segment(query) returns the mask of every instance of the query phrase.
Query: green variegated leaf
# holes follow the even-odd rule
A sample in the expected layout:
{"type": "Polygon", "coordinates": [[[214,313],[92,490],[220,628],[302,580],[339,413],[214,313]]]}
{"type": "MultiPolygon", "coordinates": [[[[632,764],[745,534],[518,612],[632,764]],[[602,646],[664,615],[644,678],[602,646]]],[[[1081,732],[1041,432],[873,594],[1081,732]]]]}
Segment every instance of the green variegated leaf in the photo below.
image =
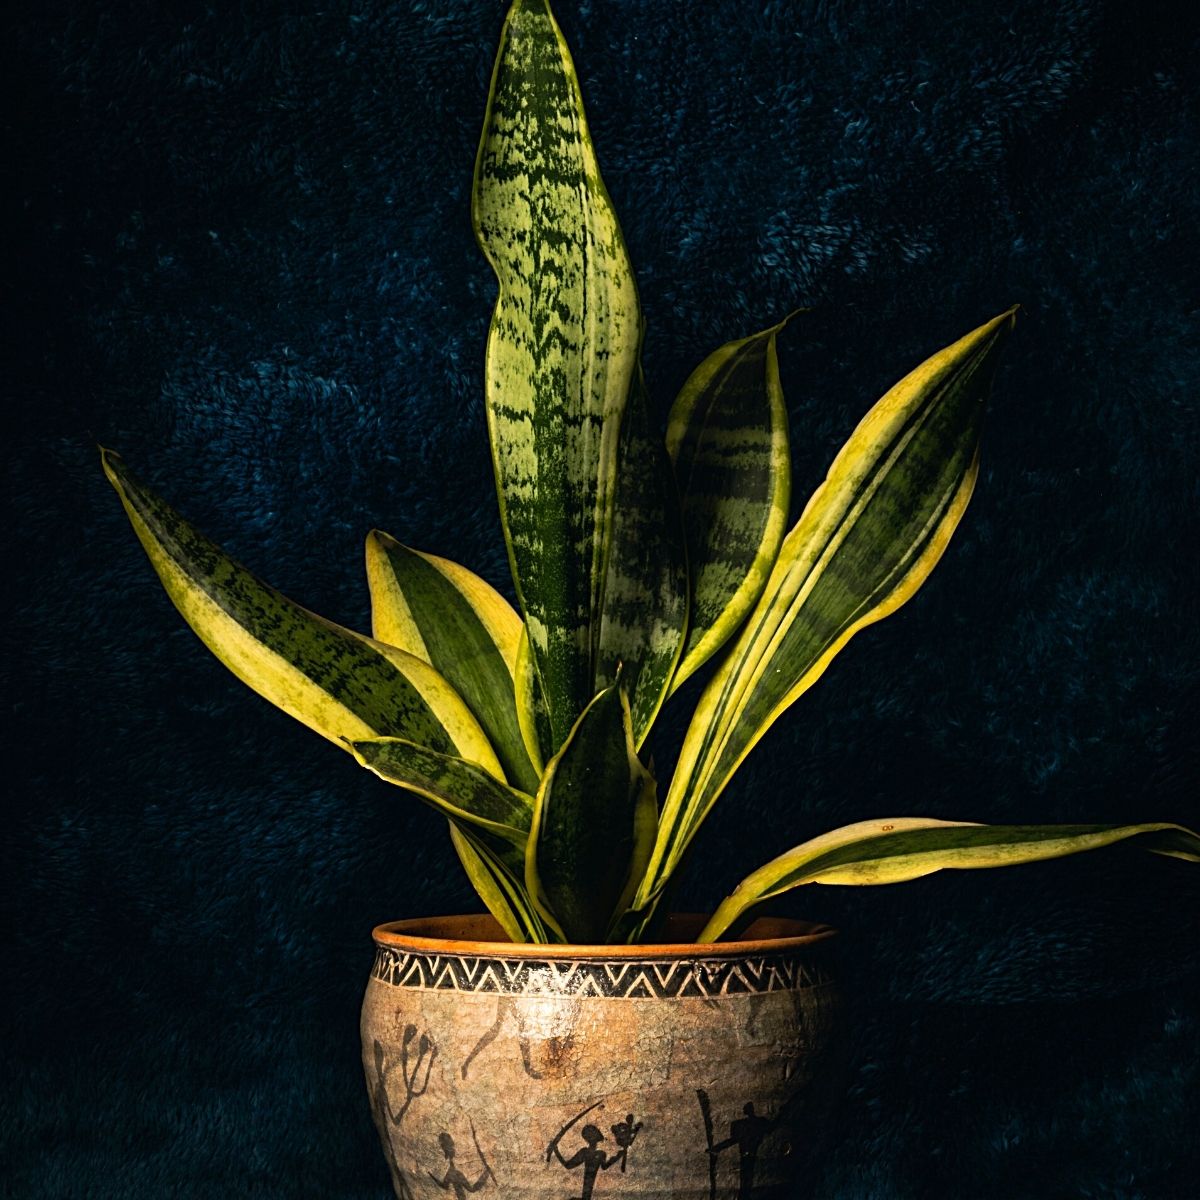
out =
{"type": "Polygon", "coordinates": [[[506,786],[472,764],[456,758],[439,755],[399,739],[373,739],[354,743],[352,749],[359,762],[382,778],[413,793],[448,818],[452,842],[471,884],[513,942],[545,940],[545,929],[524,892],[525,847],[531,821],[533,798],[506,786]]]}
{"type": "Polygon", "coordinates": [[[547,758],[552,756],[552,738],[549,715],[537,674],[527,628],[522,626],[515,669],[515,699],[518,723],[526,751],[540,778],[547,758]]]}
{"type": "Polygon", "coordinates": [[[611,552],[605,574],[605,589],[597,659],[597,689],[608,687],[619,675],[629,696],[635,744],[640,747],[664,700],[683,645],[688,605],[687,570],[678,502],[667,453],[651,425],[645,388],[639,369],[624,420],[611,552]]]}
{"type": "Polygon", "coordinates": [[[492,853],[484,843],[468,832],[466,826],[460,828],[450,821],[451,840],[472,885],[510,939],[516,943],[532,942],[544,944],[548,939],[545,927],[531,904],[520,879],[514,879],[498,857],[492,853]]]}
{"type": "Polygon", "coordinates": [[[536,799],[526,858],[526,889],[547,926],[562,940],[587,944],[601,943],[628,896],[630,880],[644,869],[654,832],[655,795],[653,778],[641,763],[634,748],[629,703],[619,682],[598,695],[579,718],[560,752],[548,764],[536,799]]]}
{"type": "Polygon", "coordinates": [[[758,334],[726,344],[709,356],[689,377],[672,407],[667,428],[667,448],[673,462],[683,508],[691,598],[687,643],[671,686],[674,691],[715,653],[737,629],[763,589],[785,533],[790,495],[790,466],[786,411],[779,375],[775,341],[782,324],[758,334]]]}
{"type": "Polygon", "coordinates": [[[501,512],[513,573],[557,748],[594,693],[595,653],[612,525],[620,427],[640,345],[641,317],[633,275],[615,214],[600,177],[570,54],[545,0],[515,0],[504,24],[476,166],[472,214],[478,241],[498,277],[499,295],[490,326],[485,365],[487,413],[501,512]]]}
{"type": "Polygon", "coordinates": [[[765,588],[728,655],[701,696],[681,750],[679,763],[663,808],[655,851],[634,907],[648,912],[710,808],[739,764],[782,712],[813,684],[855,632],[893,612],[917,591],[940,557],[967,504],[976,478],[983,409],[1001,344],[1015,319],[1008,311],[936,354],[898,383],[870,410],[833,462],[828,475],[785,540],[765,588]]]}
{"type": "Polygon", "coordinates": [[[118,493],[138,537],[173,603],[209,649],[237,676],[272,703],[344,749],[348,740],[384,735],[404,737],[432,749],[472,760],[500,778],[503,770],[475,717],[441,675],[425,662],[402,651],[347,630],[300,607],[247,571],[131,477],[119,456],[104,449],[102,459],[105,472],[118,493]]]}
{"type": "Polygon", "coordinates": [[[511,872],[522,873],[533,808],[533,798],[504,784],[483,769],[460,758],[435,752],[401,738],[355,739],[350,746],[359,763],[382,778],[417,795],[484,844],[511,872]]]}
{"type": "Polygon", "coordinates": [[[633,834],[625,886],[613,908],[603,941],[608,944],[624,941],[628,910],[636,895],[650,860],[657,831],[658,816],[657,785],[651,765],[645,772],[633,811],[633,834]]]}
{"type": "Polygon", "coordinates": [[[857,823],[825,834],[788,851],[747,877],[719,907],[697,940],[713,943],[762,902],[806,883],[862,886],[894,883],[914,879],[944,869],[974,869],[1017,865],[1097,849],[1127,840],[1148,851],[1200,863],[1200,836],[1175,824],[994,826],[919,818],[892,818],[857,823]]]}
{"type": "Polygon", "coordinates": [[[536,791],[540,773],[527,754],[518,722],[514,698],[514,675],[522,627],[520,618],[504,598],[481,578],[449,560],[409,549],[380,531],[372,531],[366,542],[366,564],[372,604],[374,637],[427,661],[449,681],[480,722],[500,760],[508,780],[529,793],[536,791]]]}

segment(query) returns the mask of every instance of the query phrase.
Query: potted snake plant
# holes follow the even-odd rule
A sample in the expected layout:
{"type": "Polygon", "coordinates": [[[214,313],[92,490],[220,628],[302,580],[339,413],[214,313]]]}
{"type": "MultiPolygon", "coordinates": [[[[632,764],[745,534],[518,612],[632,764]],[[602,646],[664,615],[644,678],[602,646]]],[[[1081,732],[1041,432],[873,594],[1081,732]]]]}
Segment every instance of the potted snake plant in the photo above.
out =
{"type": "Polygon", "coordinates": [[[641,1196],[767,1195],[785,1187],[816,1142],[837,1006],[823,926],[753,916],[759,904],[806,883],[885,885],[941,870],[1025,864],[1131,840],[1153,853],[1200,861],[1200,837],[1174,824],[1003,826],[895,815],[829,832],[772,858],[704,916],[669,913],[669,898],[696,836],[743,759],[857,631],[897,610],[927,579],[963,515],[976,481],[982,413],[1014,311],[990,319],[912,369],[866,413],[789,529],[790,456],[775,344],[786,320],[718,348],[696,368],[671,406],[664,439],[653,419],[639,363],[644,325],[631,263],[597,165],[572,59],[546,0],[515,0],[503,27],[476,165],[472,210],[478,242],[499,279],[485,362],[488,431],[517,608],[466,567],[372,531],[365,547],[372,634],[345,629],[295,604],[232,560],[103,450],[103,466],[169,596],[204,643],[245,683],[378,775],[446,815],[452,845],[488,915],[410,920],[381,926],[363,1010],[363,1069],[397,1196],[592,1194],[613,1169],[641,1196]],[[699,697],[671,773],[654,770],[647,747],[659,711],[695,675],[699,697]]]}

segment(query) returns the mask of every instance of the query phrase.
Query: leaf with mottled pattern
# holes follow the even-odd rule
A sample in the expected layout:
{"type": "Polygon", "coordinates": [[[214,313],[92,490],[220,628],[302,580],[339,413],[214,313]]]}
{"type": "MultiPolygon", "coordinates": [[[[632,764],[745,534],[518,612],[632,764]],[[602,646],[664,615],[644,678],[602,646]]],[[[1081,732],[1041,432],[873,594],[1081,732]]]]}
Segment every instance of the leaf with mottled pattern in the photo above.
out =
{"type": "Polygon", "coordinates": [[[640,878],[654,837],[656,808],[654,779],[639,760],[634,745],[628,700],[619,682],[599,694],[583,712],[557,756],[548,764],[536,799],[526,858],[526,889],[549,928],[562,940],[587,944],[601,942],[628,902],[630,878],[640,878]]]}
{"type": "Polygon", "coordinates": [[[630,699],[634,741],[640,748],[666,696],[682,648],[688,613],[687,567],[678,499],[667,453],[651,425],[648,399],[639,369],[624,420],[611,552],[605,571],[605,591],[597,657],[596,689],[608,687],[619,674],[630,699]]]}
{"type": "Polygon", "coordinates": [[[892,818],[860,822],[822,835],[780,855],[743,880],[718,909],[698,938],[701,943],[713,942],[744,920],[756,905],[807,883],[860,886],[890,884],[914,879],[945,869],[972,869],[1002,867],[1045,860],[1101,848],[1128,840],[1147,851],[1200,863],[1200,837],[1182,826],[1166,823],[1119,825],[1048,825],[1014,826],[986,825],[921,818],[892,818]]]}
{"type": "Polygon", "coordinates": [[[780,714],[818,679],[832,659],[857,631],[895,611],[914,594],[939,560],[970,499],[978,468],[978,447],[984,406],[1001,346],[1015,319],[1010,310],[932,356],[893,387],[860,422],[784,542],[766,586],[731,650],[702,694],[685,737],[677,769],[663,807],[653,858],[634,907],[649,912],[695,833],[737,767],[780,714]]]}
{"type": "Polygon", "coordinates": [[[475,717],[445,679],[422,659],[343,628],[299,606],[242,567],[130,475],[118,454],[102,449],[102,463],[151,562],[173,603],[209,649],[236,675],[266,699],[344,749],[349,739],[399,735],[434,750],[473,761],[500,777],[502,768],[475,717]]]}
{"type": "Polygon", "coordinates": [[[549,940],[546,929],[524,890],[523,871],[516,878],[479,838],[450,822],[449,826],[452,843],[473,887],[513,943],[544,943],[549,940]]]}
{"type": "Polygon", "coordinates": [[[479,766],[454,756],[438,753],[401,738],[355,739],[350,746],[359,763],[383,779],[397,785],[420,797],[488,847],[511,872],[523,872],[526,843],[532,819],[533,797],[505,785],[479,766]]]}
{"type": "Polygon", "coordinates": [[[430,663],[450,682],[480,722],[501,761],[508,782],[530,793],[536,791],[540,774],[526,751],[517,719],[514,676],[522,630],[520,617],[495,589],[467,569],[451,561],[408,548],[377,529],[367,536],[366,565],[371,597],[373,633],[378,640],[396,646],[430,663]]]}
{"type": "Polygon", "coordinates": [[[691,599],[687,643],[670,688],[674,691],[728,641],[761,593],[786,530],[790,492],[790,467],[786,410],[779,375],[775,341],[783,323],[753,336],[728,343],[709,355],[686,381],[670,411],[666,444],[673,463],[683,507],[691,599]]]}
{"type": "Polygon", "coordinates": [[[559,746],[595,691],[595,631],[599,627],[612,526],[621,420],[634,373],[641,337],[641,317],[633,274],[613,207],[602,183],[569,50],[545,0],[515,0],[504,23],[476,165],[472,212],[476,236],[500,283],[486,350],[486,407],[501,513],[517,594],[526,619],[536,669],[549,712],[553,749],[559,746]]]}
{"type": "Polygon", "coordinates": [[[548,712],[537,675],[527,628],[522,626],[515,666],[515,700],[518,724],[526,751],[540,778],[547,758],[552,756],[552,738],[548,712]]]}

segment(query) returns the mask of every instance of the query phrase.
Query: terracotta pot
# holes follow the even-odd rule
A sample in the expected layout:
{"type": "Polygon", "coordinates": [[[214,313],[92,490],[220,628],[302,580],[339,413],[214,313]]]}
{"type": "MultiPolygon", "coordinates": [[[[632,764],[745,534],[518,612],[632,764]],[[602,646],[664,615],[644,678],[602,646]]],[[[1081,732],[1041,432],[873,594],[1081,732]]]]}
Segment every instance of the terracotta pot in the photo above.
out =
{"type": "Polygon", "coordinates": [[[748,931],[749,940],[708,946],[689,945],[703,923],[701,917],[673,917],[666,932],[676,944],[629,946],[514,945],[488,916],[402,921],[375,929],[376,955],[362,1010],[363,1063],[373,1110],[398,1197],[408,1200],[447,1196],[546,1198],[634,1197],[679,1200],[800,1195],[804,1163],[819,1140],[822,1115],[837,1092],[830,1052],[837,1000],[826,962],[831,929],[793,921],[759,919],[748,931]]]}

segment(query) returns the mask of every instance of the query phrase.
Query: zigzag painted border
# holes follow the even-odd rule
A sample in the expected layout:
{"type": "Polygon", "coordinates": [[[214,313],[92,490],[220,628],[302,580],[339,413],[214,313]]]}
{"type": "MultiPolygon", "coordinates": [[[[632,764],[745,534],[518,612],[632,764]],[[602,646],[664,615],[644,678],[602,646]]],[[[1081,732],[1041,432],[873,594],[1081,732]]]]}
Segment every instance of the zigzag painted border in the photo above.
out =
{"type": "Polygon", "coordinates": [[[392,987],[515,995],[590,996],[635,999],[748,995],[815,987],[830,981],[821,967],[784,955],[731,959],[630,960],[626,959],[576,961],[487,958],[400,951],[378,946],[371,977],[392,987]]]}

